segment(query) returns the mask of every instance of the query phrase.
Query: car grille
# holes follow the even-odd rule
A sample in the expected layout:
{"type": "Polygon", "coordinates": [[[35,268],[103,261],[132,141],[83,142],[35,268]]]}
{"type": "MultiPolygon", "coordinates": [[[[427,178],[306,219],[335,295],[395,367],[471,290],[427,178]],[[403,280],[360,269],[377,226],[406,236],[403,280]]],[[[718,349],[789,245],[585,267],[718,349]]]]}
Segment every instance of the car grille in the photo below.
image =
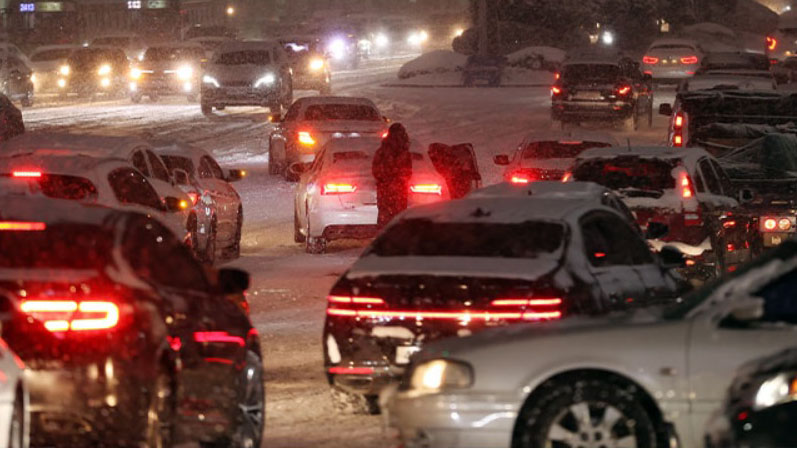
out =
{"type": "Polygon", "coordinates": [[[224,87],[248,87],[252,86],[253,83],[249,81],[225,81],[220,84],[224,87]]]}

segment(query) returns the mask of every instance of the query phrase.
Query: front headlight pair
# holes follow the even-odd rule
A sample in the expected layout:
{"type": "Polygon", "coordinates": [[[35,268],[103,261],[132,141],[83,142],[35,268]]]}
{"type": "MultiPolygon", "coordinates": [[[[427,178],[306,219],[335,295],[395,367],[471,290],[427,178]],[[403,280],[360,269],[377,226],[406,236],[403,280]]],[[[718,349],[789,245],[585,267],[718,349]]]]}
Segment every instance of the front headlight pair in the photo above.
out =
{"type": "Polygon", "coordinates": [[[789,402],[797,400],[797,373],[781,373],[761,383],[756,393],[753,403],[753,409],[758,410],[789,402]]]}
{"type": "Polygon", "coordinates": [[[415,391],[426,392],[438,392],[444,390],[468,388],[473,382],[473,371],[470,365],[461,362],[443,359],[438,359],[422,363],[416,366],[411,374],[410,381],[410,389],[415,391]]]}

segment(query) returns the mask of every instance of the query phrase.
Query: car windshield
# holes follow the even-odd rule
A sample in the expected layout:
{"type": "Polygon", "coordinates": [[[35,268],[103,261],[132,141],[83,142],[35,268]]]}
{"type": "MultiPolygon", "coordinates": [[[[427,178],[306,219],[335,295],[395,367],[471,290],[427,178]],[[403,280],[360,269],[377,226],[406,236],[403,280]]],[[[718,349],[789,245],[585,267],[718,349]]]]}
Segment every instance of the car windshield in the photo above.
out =
{"type": "Polygon", "coordinates": [[[570,64],[565,67],[562,76],[564,82],[570,84],[576,84],[586,82],[614,82],[620,76],[621,71],[619,66],[612,64],[570,64]]]}
{"type": "Polygon", "coordinates": [[[92,49],[83,49],[73,52],[69,58],[68,63],[72,66],[79,67],[95,65],[104,61],[110,61],[112,58],[112,54],[106,50],[92,49]]]}
{"type": "Polygon", "coordinates": [[[104,37],[95,39],[92,43],[94,45],[101,45],[119,47],[127,47],[132,42],[131,38],[127,37],[104,37]]]}
{"type": "Polygon", "coordinates": [[[228,51],[220,54],[215,61],[216,64],[227,65],[267,65],[271,64],[271,56],[269,50],[242,50],[238,51],[228,51]]]}
{"type": "Polygon", "coordinates": [[[38,51],[31,56],[31,61],[36,62],[40,62],[53,61],[67,58],[71,54],[73,50],[71,49],[52,49],[46,50],[38,51]]]}
{"type": "Polygon", "coordinates": [[[100,226],[87,224],[67,223],[69,224],[47,224],[45,230],[32,232],[0,231],[0,268],[95,269],[102,267],[110,254],[113,243],[110,233],[100,226]]]}
{"type": "Polygon", "coordinates": [[[353,121],[379,121],[381,118],[377,110],[372,107],[367,105],[347,104],[319,104],[308,106],[304,113],[304,121],[348,120],[353,121]]]}
{"type": "Polygon", "coordinates": [[[594,182],[614,190],[635,190],[647,192],[657,192],[662,193],[666,190],[671,190],[675,188],[675,180],[672,174],[675,165],[673,161],[650,158],[624,157],[609,159],[598,158],[585,160],[578,163],[572,173],[573,180],[594,182]]]}
{"type": "Polygon", "coordinates": [[[201,49],[193,47],[152,47],[147,49],[144,56],[144,60],[157,62],[166,61],[198,60],[204,58],[204,51],[201,49]]]}
{"type": "Polygon", "coordinates": [[[193,162],[190,158],[179,156],[165,155],[161,155],[161,158],[171,173],[176,169],[184,170],[187,173],[192,176],[195,176],[195,168],[193,162]]]}
{"type": "Polygon", "coordinates": [[[527,259],[555,254],[563,247],[565,236],[565,225],[557,222],[537,221],[529,221],[521,223],[439,223],[426,219],[409,219],[392,226],[373,243],[368,253],[384,257],[423,256],[471,257],[527,259]]]}
{"type": "Polygon", "coordinates": [[[590,148],[594,148],[611,147],[610,143],[603,142],[583,141],[543,141],[539,142],[530,142],[523,150],[522,159],[532,159],[575,158],[583,151],[590,148]]]}

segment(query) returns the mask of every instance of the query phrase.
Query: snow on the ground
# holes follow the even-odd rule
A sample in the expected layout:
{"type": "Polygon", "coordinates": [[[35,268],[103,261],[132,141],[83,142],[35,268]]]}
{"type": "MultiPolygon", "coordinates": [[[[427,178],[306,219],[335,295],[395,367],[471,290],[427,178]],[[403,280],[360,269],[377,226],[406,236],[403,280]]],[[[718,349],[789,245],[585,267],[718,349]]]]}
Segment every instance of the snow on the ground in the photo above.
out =
{"type": "Polygon", "coordinates": [[[510,65],[515,65],[521,63],[529,58],[535,58],[541,56],[546,61],[556,63],[560,63],[564,61],[566,57],[566,51],[557,48],[545,46],[531,46],[516,51],[507,55],[507,60],[510,65]]]}
{"type": "MultiPolygon", "coordinates": [[[[331,243],[328,254],[318,256],[306,255],[300,245],[293,243],[293,185],[266,173],[267,137],[273,126],[267,120],[268,110],[260,108],[229,108],[205,118],[197,105],[180,99],[134,105],[125,100],[26,109],[23,113],[28,129],[46,129],[179,138],[210,150],[225,167],[244,167],[251,175],[235,185],[243,198],[245,218],[241,259],[229,263],[252,273],[252,289],[249,295],[253,323],[260,332],[266,371],[267,416],[264,442],[265,446],[384,446],[397,444],[383,432],[381,417],[339,414],[332,406],[322,366],[321,330],[323,325],[326,295],[338,276],[352,264],[364,247],[364,242],[348,241],[331,243]]],[[[528,131],[550,127],[548,88],[455,88],[443,89],[382,87],[383,83],[393,79],[403,60],[371,61],[359,70],[333,74],[334,91],[339,94],[371,97],[389,118],[407,125],[410,135],[424,143],[471,141],[475,146],[486,185],[499,181],[502,168],[492,164],[492,155],[513,151],[528,131]]],[[[667,118],[656,116],[652,131],[644,127],[633,135],[614,133],[623,144],[629,136],[633,143],[659,143],[664,140],[667,118]]],[[[657,93],[657,99],[672,101],[673,91],[657,93]]],[[[593,124],[592,128],[606,128],[606,124],[593,124]]],[[[314,95],[310,91],[298,95],[314,95]]]]}

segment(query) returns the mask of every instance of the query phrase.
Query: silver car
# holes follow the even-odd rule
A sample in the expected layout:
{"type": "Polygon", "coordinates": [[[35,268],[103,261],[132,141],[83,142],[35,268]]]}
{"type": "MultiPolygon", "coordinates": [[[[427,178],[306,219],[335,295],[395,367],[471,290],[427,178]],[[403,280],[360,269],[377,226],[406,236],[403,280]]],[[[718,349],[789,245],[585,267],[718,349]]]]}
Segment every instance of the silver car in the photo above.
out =
{"type": "Polygon", "coordinates": [[[642,67],[643,72],[652,76],[655,82],[676,82],[694,75],[699,67],[704,53],[699,45],[694,41],[683,39],[658,39],[652,43],[646,52],[642,60],[642,67]]]}

